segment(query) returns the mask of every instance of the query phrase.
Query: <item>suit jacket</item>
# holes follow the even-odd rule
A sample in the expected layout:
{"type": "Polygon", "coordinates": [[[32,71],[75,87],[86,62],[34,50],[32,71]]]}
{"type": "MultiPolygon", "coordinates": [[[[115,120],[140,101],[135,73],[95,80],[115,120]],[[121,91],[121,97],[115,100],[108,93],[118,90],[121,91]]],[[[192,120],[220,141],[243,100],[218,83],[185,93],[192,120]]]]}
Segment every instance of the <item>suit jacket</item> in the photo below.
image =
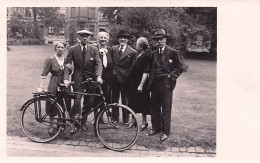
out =
{"type": "Polygon", "coordinates": [[[107,67],[105,68],[103,64],[103,55],[99,54],[99,56],[103,66],[102,79],[106,81],[107,82],[111,83],[113,78],[113,67],[114,65],[112,55],[112,51],[111,47],[107,47],[108,53],[107,51],[106,57],[107,55],[107,67]]]}
{"type": "MultiPolygon", "coordinates": [[[[102,76],[102,65],[101,61],[99,57],[99,53],[97,48],[87,44],[87,50],[85,56],[85,60],[83,61],[82,51],[81,50],[81,46],[78,44],[69,48],[67,57],[65,60],[65,65],[66,65],[73,62],[74,68],[73,74],[72,75],[72,79],[75,83],[74,85],[74,89],[78,89],[81,87],[81,83],[82,81],[88,79],[86,78],[91,78],[96,79],[96,76],[102,76]]],[[[64,75],[64,80],[69,80],[69,73],[70,75],[69,69],[65,66],[64,75]]]]}
{"type": "MultiPolygon", "coordinates": [[[[163,72],[163,76],[161,77],[166,77],[169,75],[170,75],[170,79],[169,77],[170,83],[170,88],[173,89],[175,88],[177,78],[181,75],[184,69],[184,64],[180,57],[179,51],[173,49],[167,45],[166,44],[164,51],[162,55],[162,62],[161,67],[163,72]]],[[[149,89],[154,80],[156,76],[157,67],[157,63],[159,54],[159,50],[158,49],[152,52],[153,59],[153,62],[148,85],[148,89],[149,89]]]]}
{"type": "Polygon", "coordinates": [[[131,47],[128,44],[125,50],[122,54],[120,54],[119,49],[119,45],[117,45],[112,47],[112,53],[114,64],[113,73],[114,77],[119,83],[126,84],[128,83],[128,77],[130,69],[135,60],[136,56],[136,50],[135,50],[131,47]]]}

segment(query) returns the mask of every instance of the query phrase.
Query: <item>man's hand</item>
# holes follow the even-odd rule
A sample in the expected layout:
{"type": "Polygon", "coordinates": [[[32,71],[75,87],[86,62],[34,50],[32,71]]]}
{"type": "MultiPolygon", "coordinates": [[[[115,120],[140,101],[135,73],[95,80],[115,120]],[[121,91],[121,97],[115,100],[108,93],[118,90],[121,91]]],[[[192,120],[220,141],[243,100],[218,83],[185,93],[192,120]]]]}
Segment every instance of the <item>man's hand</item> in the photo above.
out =
{"type": "Polygon", "coordinates": [[[70,81],[68,80],[64,80],[64,85],[67,87],[71,86],[70,85],[70,81]]]}
{"type": "Polygon", "coordinates": [[[143,84],[140,84],[137,89],[137,92],[142,92],[143,88],[143,84]]]}
{"type": "Polygon", "coordinates": [[[43,92],[44,91],[43,88],[39,87],[38,87],[36,91],[36,92],[40,93],[38,92],[43,92]]]}
{"type": "Polygon", "coordinates": [[[71,66],[73,65],[69,63],[65,66],[71,71],[72,71],[73,66],[71,66]]]}
{"type": "Polygon", "coordinates": [[[103,83],[103,81],[101,77],[99,75],[97,78],[97,82],[101,84],[103,83]]]}

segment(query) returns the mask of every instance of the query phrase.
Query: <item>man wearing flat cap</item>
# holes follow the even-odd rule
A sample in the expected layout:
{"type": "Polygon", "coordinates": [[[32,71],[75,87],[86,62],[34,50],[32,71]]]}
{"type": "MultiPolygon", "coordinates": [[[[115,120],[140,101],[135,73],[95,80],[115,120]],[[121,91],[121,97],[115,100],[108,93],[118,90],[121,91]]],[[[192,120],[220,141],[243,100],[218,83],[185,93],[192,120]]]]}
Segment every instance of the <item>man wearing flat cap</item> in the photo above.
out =
{"type": "MultiPolygon", "coordinates": [[[[96,93],[97,86],[92,83],[87,83],[86,85],[82,85],[82,82],[90,78],[95,79],[102,84],[102,78],[101,80],[102,72],[102,65],[97,48],[92,46],[88,43],[92,34],[89,30],[82,30],[77,32],[80,43],[76,45],[69,48],[67,57],[65,60],[65,65],[64,77],[64,81],[65,85],[69,85],[69,77],[70,73],[69,68],[73,61],[74,68],[72,76],[72,81],[74,81],[73,88],[74,92],[83,92],[85,88],[88,93],[96,93]]],[[[81,109],[81,101],[82,95],[77,95],[77,98],[75,99],[71,114],[71,116],[78,118],[80,117],[81,109]]],[[[93,106],[94,96],[84,96],[84,100],[83,104],[82,113],[83,117],[93,106]]],[[[82,130],[87,130],[86,123],[87,119],[84,119],[82,126],[82,130]]],[[[74,126],[71,131],[71,133],[75,133],[77,130],[77,126],[74,126]]]]}
{"type": "Polygon", "coordinates": [[[173,90],[175,88],[177,79],[181,74],[183,70],[184,65],[180,57],[180,52],[166,45],[166,32],[162,29],[158,29],[155,33],[154,40],[155,38],[157,49],[152,52],[153,58],[153,62],[149,80],[148,87],[151,91],[151,109],[150,107],[152,128],[148,135],[150,136],[154,135],[158,133],[161,133],[160,141],[165,141],[168,137],[170,133],[171,125],[172,96],[173,90]]]}
{"type": "MultiPolygon", "coordinates": [[[[128,45],[128,40],[130,36],[128,32],[124,30],[120,30],[117,36],[119,43],[119,45],[113,46],[112,49],[112,54],[114,63],[113,74],[114,77],[113,82],[113,90],[112,99],[113,103],[118,103],[120,92],[121,94],[122,104],[127,105],[128,105],[128,94],[129,88],[128,77],[129,71],[136,57],[136,52],[133,48],[128,45]]],[[[129,113],[125,112],[123,112],[123,121],[125,125],[128,125],[129,119],[129,113]]],[[[114,111],[114,109],[112,115],[114,121],[117,123],[119,120],[119,112],[118,110],[114,111]]]]}

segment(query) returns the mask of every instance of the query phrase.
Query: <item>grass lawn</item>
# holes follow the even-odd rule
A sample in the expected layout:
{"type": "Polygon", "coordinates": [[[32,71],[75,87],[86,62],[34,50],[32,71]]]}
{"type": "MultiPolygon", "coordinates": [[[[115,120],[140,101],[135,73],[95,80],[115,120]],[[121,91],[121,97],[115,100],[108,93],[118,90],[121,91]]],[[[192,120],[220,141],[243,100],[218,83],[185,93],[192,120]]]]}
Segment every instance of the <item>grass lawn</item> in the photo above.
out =
{"type": "MultiPolygon", "coordinates": [[[[160,138],[160,134],[150,137],[145,134],[151,129],[150,116],[148,116],[149,123],[148,130],[142,131],[137,142],[137,145],[142,145],[150,148],[162,150],[169,146],[178,147],[201,146],[201,147],[215,149],[216,147],[216,61],[189,59],[185,59],[186,63],[189,67],[188,71],[182,74],[177,81],[177,85],[173,93],[173,102],[171,128],[171,134],[167,141],[161,143],[159,139],[160,138]]],[[[11,51],[7,52],[7,135],[24,136],[20,127],[20,108],[28,99],[32,98],[32,92],[35,91],[39,84],[40,76],[45,58],[54,54],[54,50],[52,45],[41,45],[37,46],[11,46],[11,51]]],[[[94,136],[93,127],[90,123],[88,132],[84,132],[80,131],[74,135],[68,138],[61,133],[59,138],[55,139],[85,140],[89,139],[96,142],[100,141],[94,136]]],[[[47,88],[48,83],[46,80],[45,84],[45,88],[47,88]]],[[[141,119],[141,115],[137,114],[138,118],[141,119]]],[[[92,120],[92,114],[88,119],[92,120]]]]}

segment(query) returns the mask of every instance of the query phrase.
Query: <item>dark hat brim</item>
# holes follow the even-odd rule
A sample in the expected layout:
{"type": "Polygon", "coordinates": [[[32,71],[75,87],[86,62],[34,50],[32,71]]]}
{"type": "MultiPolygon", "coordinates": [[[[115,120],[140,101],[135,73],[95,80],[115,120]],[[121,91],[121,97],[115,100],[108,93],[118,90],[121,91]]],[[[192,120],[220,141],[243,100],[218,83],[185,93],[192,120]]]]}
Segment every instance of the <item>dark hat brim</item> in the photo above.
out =
{"type": "Polygon", "coordinates": [[[156,35],[158,36],[154,36],[151,38],[155,39],[162,38],[166,38],[166,35],[156,35]]]}

